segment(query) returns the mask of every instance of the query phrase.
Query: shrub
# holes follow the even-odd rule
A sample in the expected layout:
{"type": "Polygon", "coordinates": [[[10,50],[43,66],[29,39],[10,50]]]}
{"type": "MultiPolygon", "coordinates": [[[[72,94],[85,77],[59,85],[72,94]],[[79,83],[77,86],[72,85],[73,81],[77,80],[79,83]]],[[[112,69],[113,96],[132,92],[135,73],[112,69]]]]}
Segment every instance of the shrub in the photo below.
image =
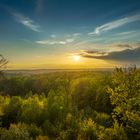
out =
{"type": "Polygon", "coordinates": [[[2,128],[0,131],[0,139],[3,140],[33,140],[30,136],[29,132],[28,131],[26,125],[22,124],[18,123],[20,124],[15,125],[17,124],[11,124],[9,128],[9,129],[2,128]]]}
{"type": "Polygon", "coordinates": [[[79,125],[79,129],[80,131],[78,135],[78,140],[96,140],[98,135],[97,126],[95,122],[90,118],[86,120],[85,119],[83,123],[82,121],[79,125]]]}
{"type": "Polygon", "coordinates": [[[127,140],[128,139],[126,134],[122,125],[119,126],[119,124],[117,122],[116,120],[112,128],[106,128],[104,132],[100,133],[99,137],[97,138],[100,140],[127,140]]]}

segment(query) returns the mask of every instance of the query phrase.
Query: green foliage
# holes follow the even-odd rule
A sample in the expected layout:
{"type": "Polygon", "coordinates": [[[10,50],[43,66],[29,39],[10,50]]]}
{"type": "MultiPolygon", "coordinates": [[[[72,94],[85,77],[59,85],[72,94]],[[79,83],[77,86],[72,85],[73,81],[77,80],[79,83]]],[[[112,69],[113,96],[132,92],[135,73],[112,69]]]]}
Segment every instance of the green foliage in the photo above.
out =
{"type": "Polygon", "coordinates": [[[34,123],[38,125],[39,125],[43,122],[42,117],[43,117],[44,105],[44,100],[40,100],[38,96],[33,96],[31,97],[30,97],[24,100],[21,106],[20,113],[19,111],[18,119],[21,121],[29,124],[34,123]]]}
{"type": "Polygon", "coordinates": [[[66,105],[64,100],[64,96],[60,95],[58,95],[54,92],[53,91],[49,93],[47,103],[48,108],[47,109],[47,116],[51,119],[49,120],[53,123],[62,122],[66,114],[66,105]]]}
{"type": "Polygon", "coordinates": [[[93,120],[99,124],[100,125],[107,127],[111,126],[112,124],[111,116],[105,113],[99,113],[95,111],[94,110],[93,116],[93,120]]]}
{"type": "Polygon", "coordinates": [[[107,86],[106,84],[105,86],[105,82],[107,82],[106,76],[100,76],[96,78],[98,79],[92,77],[88,77],[80,78],[76,79],[73,85],[73,104],[77,106],[79,110],[80,109],[85,109],[91,107],[91,108],[100,112],[107,112],[107,113],[111,112],[111,108],[107,108],[106,106],[110,106],[109,94],[108,94],[106,90],[107,86]]]}
{"type": "Polygon", "coordinates": [[[43,125],[44,134],[50,137],[57,137],[59,134],[59,130],[60,132],[59,128],[58,128],[53,124],[49,121],[46,120],[43,125]]]}
{"type": "Polygon", "coordinates": [[[16,124],[18,125],[14,124],[11,124],[8,130],[4,128],[3,127],[0,131],[0,139],[3,140],[32,140],[32,138],[30,136],[28,130],[27,132],[27,128],[26,125],[22,124],[16,124]]]}
{"type": "MultiPolygon", "coordinates": [[[[2,125],[4,126],[8,126],[11,124],[9,123],[13,123],[17,122],[18,118],[17,119],[18,113],[19,109],[20,110],[22,103],[23,99],[22,101],[21,97],[13,96],[3,108],[4,112],[3,110],[2,123],[3,121],[2,125]]],[[[7,101],[9,99],[5,97],[7,101]]]]}
{"type": "Polygon", "coordinates": [[[115,123],[114,123],[112,128],[107,128],[103,131],[105,132],[100,133],[98,140],[127,140],[128,139],[126,134],[122,125],[119,126],[119,125],[116,120],[115,123]]]}
{"type": "Polygon", "coordinates": [[[77,140],[96,140],[98,135],[98,132],[96,123],[90,118],[86,120],[85,120],[82,122],[80,122],[79,127],[79,132],[77,140]]]}
{"type": "Polygon", "coordinates": [[[138,70],[134,67],[134,68],[123,69],[121,68],[116,70],[113,76],[112,85],[109,89],[110,96],[111,102],[114,107],[112,115],[113,118],[118,120],[119,123],[126,127],[127,134],[128,134],[130,138],[132,138],[139,139],[140,133],[140,111],[140,71],[138,70]]]}
{"type": "Polygon", "coordinates": [[[140,138],[140,70],[133,67],[127,69],[117,68],[113,73],[99,72],[72,72],[52,73],[40,75],[24,76],[15,76],[0,80],[0,127],[1,125],[0,134],[0,140],[134,140],[132,139],[139,140],[140,138]]]}
{"type": "Polygon", "coordinates": [[[30,133],[30,137],[34,138],[34,139],[38,136],[42,134],[42,129],[41,128],[36,126],[35,124],[30,124],[32,125],[25,125],[27,126],[26,130],[27,128],[29,135],[30,133]]]}

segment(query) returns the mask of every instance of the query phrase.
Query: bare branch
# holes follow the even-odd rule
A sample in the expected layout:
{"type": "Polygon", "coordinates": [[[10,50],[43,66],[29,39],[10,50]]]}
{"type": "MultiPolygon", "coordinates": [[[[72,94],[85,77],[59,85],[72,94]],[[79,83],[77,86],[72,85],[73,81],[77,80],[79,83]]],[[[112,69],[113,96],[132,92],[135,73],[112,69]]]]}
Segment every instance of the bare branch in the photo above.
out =
{"type": "Polygon", "coordinates": [[[8,60],[1,55],[0,56],[0,72],[1,70],[8,62],[8,60]]]}
{"type": "Polygon", "coordinates": [[[9,61],[0,54],[0,78],[5,78],[3,73],[3,69],[6,65],[8,62],[9,61]]]}

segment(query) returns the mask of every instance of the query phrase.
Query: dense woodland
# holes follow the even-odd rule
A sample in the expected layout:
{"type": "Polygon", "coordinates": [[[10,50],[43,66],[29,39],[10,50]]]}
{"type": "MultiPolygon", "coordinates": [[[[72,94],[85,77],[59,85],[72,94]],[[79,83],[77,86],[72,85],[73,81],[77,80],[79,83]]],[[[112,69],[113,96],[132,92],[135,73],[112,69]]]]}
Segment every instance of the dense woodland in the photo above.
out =
{"type": "Polygon", "coordinates": [[[128,68],[117,68],[112,72],[94,72],[90,71],[72,72],[58,72],[45,74],[25,76],[4,76],[0,78],[0,140],[139,140],[140,138],[140,70],[133,67],[128,68]]]}

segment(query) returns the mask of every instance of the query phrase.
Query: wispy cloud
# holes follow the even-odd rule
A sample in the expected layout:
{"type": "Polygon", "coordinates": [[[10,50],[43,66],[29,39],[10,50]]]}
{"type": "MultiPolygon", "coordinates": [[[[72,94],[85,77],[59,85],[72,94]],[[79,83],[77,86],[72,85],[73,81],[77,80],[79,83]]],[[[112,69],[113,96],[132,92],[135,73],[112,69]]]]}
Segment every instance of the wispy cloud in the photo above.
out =
{"type": "Polygon", "coordinates": [[[31,30],[36,32],[40,32],[40,26],[36,24],[35,23],[35,22],[28,17],[23,16],[23,15],[18,13],[12,12],[12,15],[15,17],[16,21],[20,23],[31,30]]]}
{"type": "Polygon", "coordinates": [[[56,40],[58,41],[54,40],[46,40],[40,41],[36,41],[37,44],[48,45],[64,45],[74,42],[74,39],[72,38],[68,38],[64,40],[56,40]]]}
{"type": "Polygon", "coordinates": [[[129,35],[134,34],[140,32],[138,31],[124,31],[126,32],[122,32],[115,34],[119,36],[122,35],[129,35]]]}
{"type": "Polygon", "coordinates": [[[56,36],[57,35],[53,34],[52,33],[51,38],[56,38],[56,36]]]}
{"type": "Polygon", "coordinates": [[[81,33],[76,33],[72,34],[72,36],[76,37],[81,35],[81,33]]]}
{"type": "Polygon", "coordinates": [[[81,33],[75,33],[71,34],[67,34],[67,37],[79,37],[83,34],[81,33]]]}
{"type": "Polygon", "coordinates": [[[95,30],[92,32],[87,33],[90,35],[94,35],[99,34],[103,32],[108,31],[113,29],[118,28],[124,25],[132,22],[139,21],[140,19],[140,14],[139,14],[137,15],[136,15],[128,17],[123,18],[113,21],[107,23],[97,27],[96,26],[95,30]]]}

